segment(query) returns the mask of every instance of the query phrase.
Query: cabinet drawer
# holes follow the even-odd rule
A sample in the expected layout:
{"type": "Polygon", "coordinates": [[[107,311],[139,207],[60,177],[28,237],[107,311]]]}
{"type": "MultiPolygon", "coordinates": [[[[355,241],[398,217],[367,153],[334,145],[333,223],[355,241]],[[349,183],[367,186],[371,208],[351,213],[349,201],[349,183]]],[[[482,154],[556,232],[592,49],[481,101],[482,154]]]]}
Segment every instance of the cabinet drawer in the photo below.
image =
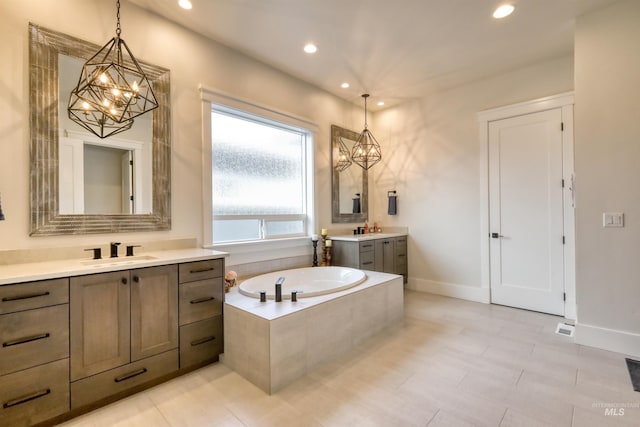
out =
{"type": "Polygon", "coordinates": [[[0,314],[8,313],[66,303],[69,301],[69,297],[68,278],[59,279],[0,286],[0,314]]]}
{"type": "Polygon", "coordinates": [[[223,259],[216,259],[212,260],[208,260],[179,264],[179,282],[182,283],[217,277],[222,277],[224,274],[224,266],[223,259]]]}
{"type": "Polygon", "coordinates": [[[147,358],[71,383],[71,408],[75,409],[107,397],[161,377],[178,369],[178,349],[147,358]]]}
{"type": "MultiPolygon", "coordinates": [[[[361,269],[370,270],[374,270],[374,251],[369,251],[365,252],[361,252],[360,254],[359,267],[361,269]]],[[[371,243],[372,245],[373,247],[373,243],[371,243]]]]}
{"type": "Polygon", "coordinates": [[[61,305],[19,312],[0,316],[0,341],[2,345],[0,349],[0,375],[21,370],[33,366],[64,358],[69,358],[69,308],[68,304],[61,305]]]}
{"type": "Polygon", "coordinates": [[[69,410],[69,359],[61,360],[0,377],[0,426],[29,426],[59,415],[69,410]]]}
{"type": "Polygon", "coordinates": [[[223,350],[223,327],[222,316],[216,316],[216,317],[180,327],[180,367],[182,368],[204,362],[209,361],[216,361],[219,355],[223,350]]]}
{"type": "Polygon", "coordinates": [[[179,317],[179,324],[183,325],[222,314],[223,292],[222,277],[211,279],[186,283],[179,285],[179,306],[180,310],[179,317]]]}
{"type": "Polygon", "coordinates": [[[374,241],[366,241],[362,242],[359,242],[359,252],[361,253],[371,251],[375,250],[374,249],[374,241]]]}

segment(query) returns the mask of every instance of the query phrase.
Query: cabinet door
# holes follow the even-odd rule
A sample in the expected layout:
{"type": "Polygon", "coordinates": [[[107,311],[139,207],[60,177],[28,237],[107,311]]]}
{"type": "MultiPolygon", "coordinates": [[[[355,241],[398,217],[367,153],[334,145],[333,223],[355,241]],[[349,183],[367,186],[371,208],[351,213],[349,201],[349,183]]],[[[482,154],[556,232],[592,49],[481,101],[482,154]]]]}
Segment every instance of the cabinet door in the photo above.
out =
{"type": "Polygon", "coordinates": [[[382,271],[386,273],[395,273],[395,239],[384,239],[383,242],[384,259],[382,271]]]}
{"type": "Polygon", "coordinates": [[[178,348],[178,265],[169,265],[133,270],[131,272],[131,361],[135,361],[173,349],[178,348]]]}
{"type": "Polygon", "coordinates": [[[130,357],[130,303],[129,272],[125,271],[74,277],[70,279],[70,333],[71,377],[72,381],[129,363],[130,357]]]}
{"type": "Polygon", "coordinates": [[[374,258],[375,271],[390,273],[394,273],[395,267],[395,239],[379,239],[375,241],[375,260],[374,258]]]}
{"type": "MultiPolygon", "coordinates": [[[[357,242],[339,241],[333,240],[332,259],[332,265],[355,268],[359,268],[358,255],[359,257],[357,242]]],[[[317,250],[319,263],[322,261],[322,249],[321,242],[319,242],[317,250]]]]}

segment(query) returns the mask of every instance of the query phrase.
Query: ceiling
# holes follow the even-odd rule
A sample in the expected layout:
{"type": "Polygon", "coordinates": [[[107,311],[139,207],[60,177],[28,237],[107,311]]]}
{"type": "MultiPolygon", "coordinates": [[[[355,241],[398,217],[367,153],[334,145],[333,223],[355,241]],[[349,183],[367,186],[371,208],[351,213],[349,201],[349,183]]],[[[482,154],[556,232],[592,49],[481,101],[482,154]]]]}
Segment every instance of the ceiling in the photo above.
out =
{"type": "Polygon", "coordinates": [[[370,105],[375,111],[377,102],[382,100],[389,106],[436,91],[456,86],[540,61],[572,54],[575,18],[583,13],[606,6],[616,0],[315,0],[192,0],[193,10],[182,10],[175,0],[128,0],[131,2],[310,83],[349,101],[361,103],[360,94],[371,93],[370,105]],[[516,5],[515,13],[498,21],[491,16],[495,7],[506,2],[516,5]],[[302,51],[307,41],[318,45],[318,51],[310,56],[302,51]],[[339,86],[344,82],[351,84],[347,90],[339,86]]]}

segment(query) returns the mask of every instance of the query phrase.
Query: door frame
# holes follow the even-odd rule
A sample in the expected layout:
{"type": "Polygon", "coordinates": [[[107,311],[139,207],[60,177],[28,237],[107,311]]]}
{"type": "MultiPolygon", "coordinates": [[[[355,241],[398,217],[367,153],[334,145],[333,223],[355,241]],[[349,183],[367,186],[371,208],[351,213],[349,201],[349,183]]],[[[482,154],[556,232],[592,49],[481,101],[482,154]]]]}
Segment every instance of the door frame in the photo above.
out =
{"type": "Polygon", "coordinates": [[[489,212],[489,122],[559,108],[561,109],[563,126],[563,177],[565,184],[563,191],[563,210],[565,239],[564,252],[564,282],[566,298],[565,303],[565,318],[577,321],[576,306],[575,265],[575,199],[574,188],[575,184],[574,165],[574,123],[573,118],[574,92],[568,92],[556,95],[478,112],[477,117],[479,125],[480,157],[479,179],[480,187],[480,223],[481,287],[486,289],[490,296],[490,254],[489,247],[490,243],[489,212]]]}

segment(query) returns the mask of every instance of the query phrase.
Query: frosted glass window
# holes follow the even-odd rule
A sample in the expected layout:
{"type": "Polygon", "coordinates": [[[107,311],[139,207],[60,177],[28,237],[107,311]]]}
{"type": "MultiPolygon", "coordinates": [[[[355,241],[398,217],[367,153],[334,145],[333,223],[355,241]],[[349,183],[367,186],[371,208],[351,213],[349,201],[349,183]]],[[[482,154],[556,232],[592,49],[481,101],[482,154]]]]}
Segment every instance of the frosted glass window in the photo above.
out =
{"type": "Polygon", "coordinates": [[[266,230],[265,232],[267,236],[290,235],[294,235],[304,233],[304,222],[301,220],[296,220],[292,221],[266,221],[266,230]]]}
{"type": "Polygon", "coordinates": [[[306,234],[306,191],[306,151],[307,131],[241,112],[213,107],[212,116],[212,174],[214,229],[214,242],[253,240],[306,234]],[[255,219],[260,221],[259,234],[255,234],[255,219]]]}
{"type": "Polygon", "coordinates": [[[244,241],[259,240],[261,237],[261,221],[257,219],[249,219],[245,220],[214,220],[213,224],[216,236],[219,241],[244,241]]]}

